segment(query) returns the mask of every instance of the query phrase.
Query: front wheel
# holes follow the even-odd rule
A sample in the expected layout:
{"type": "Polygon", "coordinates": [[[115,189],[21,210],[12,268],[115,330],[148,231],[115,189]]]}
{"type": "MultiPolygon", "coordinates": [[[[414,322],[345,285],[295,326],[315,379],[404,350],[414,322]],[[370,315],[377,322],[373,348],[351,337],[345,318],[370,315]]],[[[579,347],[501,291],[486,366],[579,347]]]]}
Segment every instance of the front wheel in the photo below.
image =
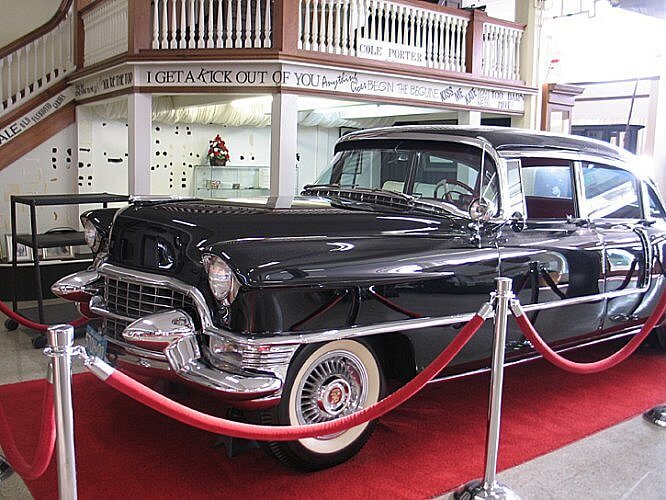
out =
{"type": "MultiPolygon", "coordinates": [[[[329,421],[349,414],[376,403],[383,396],[384,378],[375,353],[369,345],[355,340],[340,340],[327,343],[307,346],[297,353],[292,362],[287,375],[283,396],[278,406],[261,414],[262,423],[276,425],[303,425],[329,421]]],[[[330,435],[287,442],[268,442],[265,447],[283,464],[305,471],[315,471],[342,463],[358,452],[367,441],[377,423],[373,421],[330,435]]]]}

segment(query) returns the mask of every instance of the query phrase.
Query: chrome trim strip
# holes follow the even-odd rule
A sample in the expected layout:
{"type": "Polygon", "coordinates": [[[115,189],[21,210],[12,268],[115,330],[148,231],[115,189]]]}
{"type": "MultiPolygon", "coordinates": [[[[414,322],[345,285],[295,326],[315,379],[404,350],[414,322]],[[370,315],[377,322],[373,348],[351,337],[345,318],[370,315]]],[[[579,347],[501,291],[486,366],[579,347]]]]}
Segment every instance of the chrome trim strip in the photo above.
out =
{"type": "MultiPolygon", "coordinates": [[[[602,338],[595,339],[585,343],[578,345],[556,350],[557,353],[563,353],[618,339],[637,334],[640,330],[640,328],[636,328],[629,331],[602,338]]],[[[487,367],[467,372],[430,379],[429,384],[453,380],[470,376],[489,372],[491,368],[487,367]]],[[[535,351],[534,354],[522,359],[507,362],[503,365],[506,367],[519,365],[528,362],[544,358],[535,351]]]]}
{"type": "Polygon", "coordinates": [[[649,289],[649,287],[642,287],[642,288],[618,290],[591,295],[571,298],[548,302],[540,304],[534,304],[522,305],[523,312],[528,312],[551,309],[572,305],[576,305],[589,302],[593,302],[602,300],[642,293],[646,293],[649,289]]]}
{"type": "MultiPolygon", "coordinates": [[[[167,359],[164,354],[156,351],[144,349],[136,346],[131,345],[113,338],[106,337],[107,343],[113,344],[117,347],[122,349],[135,356],[163,362],[163,363],[167,363],[167,359]]],[[[167,367],[168,370],[168,364],[167,367]]]]}
{"type": "MultiPolygon", "coordinates": [[[[124,269],[108,264],[103,264],[100,269],[101,275],[109,275],[135,283],[153,284],[175,289],[189,295],[193,300],[201,319],[204,334],[224,339],[229,339],[249,347],[272,345],[307,344],[394,332],[453,325],[468,322],[476,313],[459,314],[447,316],[410,319],[382,323],[374,325],[361,326],[306,333],[278,332],[274,335],[258,337],[247,336],[221,328],[213,325],[211,316],[201,292],[195,288],[173,278],[124,269]]],[[[523,310],[527,312],[550,309],[647,292],[649,287],[636,288],[638,289],[621,290],[565,299],[538,304],[523,305],[523,310]]],[[[104,311],[94,311],[99,314],[104,311]]]]}

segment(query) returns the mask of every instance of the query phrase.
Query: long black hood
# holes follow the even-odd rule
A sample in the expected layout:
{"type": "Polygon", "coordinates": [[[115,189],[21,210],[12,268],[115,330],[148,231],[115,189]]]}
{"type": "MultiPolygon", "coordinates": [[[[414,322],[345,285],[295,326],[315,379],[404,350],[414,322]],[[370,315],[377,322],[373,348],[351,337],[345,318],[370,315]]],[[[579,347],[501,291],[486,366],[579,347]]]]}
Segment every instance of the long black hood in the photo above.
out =
{"type": "MultiPolygon", "coordinates": [[[[131,205],[116,216],[111,234],[109,262],[128,268],[170,275],[194,285],[202,282],[201,254],[210,251],[227,260],[246,286],[272,286],[289,281],[292,286],[309,282],[308,276],[320,280],[347,267],[355,259],[374,259],[391,279],[397,279],[401,265],[390,265],[398,255],[411,255],[428,253],[431,238],[450,240],[453,246],[468,245],[468,231],[446,219],[414,213],[339,208],[320,198],[295,198],[289,208],[272,208],[266,204],[199,200],[131,205]]],[[[381,272],[375,265],[367,271],[375,282],[381,272]]],[[[362,278],[356,267],[356,280],[362,278]]],[[[339,279],[351,278],[340,274],[339,279]]],[[[408,268],[406,261],[401,268],[408,268]]]]}

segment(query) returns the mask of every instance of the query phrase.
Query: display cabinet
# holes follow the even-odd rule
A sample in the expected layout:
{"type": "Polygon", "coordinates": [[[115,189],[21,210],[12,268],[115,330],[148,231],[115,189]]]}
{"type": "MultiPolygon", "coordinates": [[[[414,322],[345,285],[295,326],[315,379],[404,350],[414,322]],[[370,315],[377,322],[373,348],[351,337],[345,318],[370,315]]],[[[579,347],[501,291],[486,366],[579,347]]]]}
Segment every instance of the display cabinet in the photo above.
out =
{"type": "Polygon", "coordinates": [[[270,174],[269,166],[245,166],[227,165],[223,166],[197,165],[194,169],[193,196],[204,198],[228,198],[266,196],[269,194],[270,174]]]}

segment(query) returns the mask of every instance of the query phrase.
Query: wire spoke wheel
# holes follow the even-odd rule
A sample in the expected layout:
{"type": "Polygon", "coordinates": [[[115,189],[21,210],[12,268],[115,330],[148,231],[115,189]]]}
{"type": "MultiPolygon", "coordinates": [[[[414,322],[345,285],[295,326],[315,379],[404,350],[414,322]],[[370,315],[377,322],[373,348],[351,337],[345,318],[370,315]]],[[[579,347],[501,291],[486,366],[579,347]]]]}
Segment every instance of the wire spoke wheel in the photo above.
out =
{"type": "MultiPolygon", "coordinates": [[[[355,340],[332,341],[323,345],[308,346],[297,354],[291,364],[281,402],[272,413],[272,423],[283,425],[304,425],[330,421],[350,414],[373,404],[381,398],[383,391],[383,377],[376,357],[370,346],[355,340]]],[[[269,450],[283,463],[304,470],[317,470],[340,463],[355,454],[366,442],[375,426],[375,422],[369,422],[337,433],[289,442],[273,442],[268,444],[269,450]]]]}

